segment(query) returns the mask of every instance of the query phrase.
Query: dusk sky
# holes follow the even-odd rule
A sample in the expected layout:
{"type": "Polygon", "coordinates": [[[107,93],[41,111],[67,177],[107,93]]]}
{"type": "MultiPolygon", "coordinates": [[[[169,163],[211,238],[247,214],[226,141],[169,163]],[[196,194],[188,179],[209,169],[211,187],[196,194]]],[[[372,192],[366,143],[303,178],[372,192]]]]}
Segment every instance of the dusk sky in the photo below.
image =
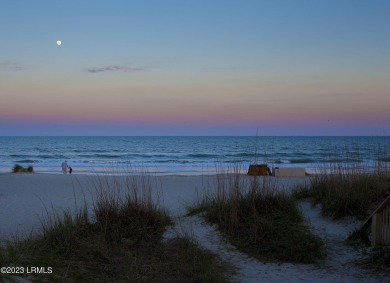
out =
{"type": "Polygon", "coordinates": [[[125,1],[49,0],[0,0],[0,135],[341,135],[388,135],[390,131],[390,0],[162,0],[125,1]],[[63,41],[60,46],[56,44],[57,39],[63,41]]]}

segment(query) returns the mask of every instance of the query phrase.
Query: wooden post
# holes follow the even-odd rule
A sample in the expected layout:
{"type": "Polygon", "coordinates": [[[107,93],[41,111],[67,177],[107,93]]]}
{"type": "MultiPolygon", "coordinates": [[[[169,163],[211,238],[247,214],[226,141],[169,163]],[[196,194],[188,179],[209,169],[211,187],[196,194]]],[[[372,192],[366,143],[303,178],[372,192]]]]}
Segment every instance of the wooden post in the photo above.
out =
{"type": "Polygon", "coordinates": [[[383,243],[386,244],[390,244],[390,205],[386,205],[388,206],[383,210],[383,243]]]}
{"type": "Polygon", "coordinates": [[[382,216],[380,211],[379,213],[375,213],[372,218],[372,245],[374,246],[383,242],[382,233],[382,216]]]}

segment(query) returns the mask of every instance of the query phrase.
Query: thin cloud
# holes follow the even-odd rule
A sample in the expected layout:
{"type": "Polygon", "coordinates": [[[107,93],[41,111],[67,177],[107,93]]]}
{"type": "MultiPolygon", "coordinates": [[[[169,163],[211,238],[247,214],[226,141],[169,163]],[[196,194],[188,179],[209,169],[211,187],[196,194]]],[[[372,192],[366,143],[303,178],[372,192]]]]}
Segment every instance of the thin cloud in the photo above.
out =
{"type": "Polygon", "coordinates": [[[208,67],[204,68],[204,70],[219,71],[249,71],[254,70],[253,68],[245,67],[238,67],[231,66],[233,67],[208,67]]]}
{"type": "Polygon", "coordinates": [[[131,67],[122,66],[114,65],[109,65],[111,66],[95,67],[85,69],[86,72],[91,73],[113,72],[119,71],[120,72],[136,72],[145,70],[143,68],[131,67]]]}
{"type": "Polygon", "coordinates": [[[1,61],[0,64],[0,69],[6,70],[17,71],[26,69],[26,66],[17,62],[7,61],[1,61]]]}

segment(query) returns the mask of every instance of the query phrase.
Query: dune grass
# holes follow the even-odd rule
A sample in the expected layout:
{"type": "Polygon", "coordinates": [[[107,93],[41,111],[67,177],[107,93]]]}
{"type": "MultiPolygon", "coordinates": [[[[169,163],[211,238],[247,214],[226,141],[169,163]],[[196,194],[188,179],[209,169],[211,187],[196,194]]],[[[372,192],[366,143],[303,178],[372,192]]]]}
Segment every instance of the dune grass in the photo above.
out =
{"type": "MultiPolygon", "coordinates": [[[[350,217],[362,220],[366,219],[384,199],[390,180],[387,174],[378,174],[375,172],[368,173],[356,172],[352,173],[345,170],[343,174],[322,174],[313,176],[309,185],[302,187],[297,187],[293,194],[298,199],[309,199],[314,205],[319,204],[323,215],[335,219],[341,219],[346,217],[350,217]]],[[[363,260],[368,267],[376,269],[384,269],[389,271],[390,261],[390,250],[388,246],[369,247],[363,260]]],[[[369,238],[370,230],[363,230],[357,229],[349,235],[347,243],[351,244],[357,247],[372,246],[369,238]]]]}
{"type": "Polygon", "coordinates": [[[388,272],[390,272],[390,245],[382,245],[374,247],[370,253],[368,260],[365,262],[367,263],[374,266],[379,268],[384,269],[388,272]]]}
{"type": "MultiPolygon", "coordinates": [[[[20,266],[29,267],[34,266],[50,268],[51,272],[43,274],[18,274],[34,282],[228,282],[225,275],[230,274],[227,266],[220,262],[218,258],[211,253],[200,248],[187,237],[177,237],[168,241],[163,241],[162,237],[166,226],[170,225],[172,221],[168,214],[152,201],[152,188],[154,184],[148,176],[134,176],[123,179],[112,177],[97,177],[94,183],[96,192],[93,207],[89,210],[86,205],[76,212],[67,211],[53,215],[49,214],[46,220],[42,222],[42,235],[21,241],[8,242],[7,246],[0,249],[0,263],[4,266],[20,266]]],[[[0,281],[11,278],[3,274],[0,281]]]]}
{"type": "Polygon", "coordinates": [[[390,177],[385,171],[384,173],[377,170],[366,172],[355,169],[362,167],[354,163],[345,164],[331,165],[330,170],[323,170],[311,177],[310,185],[295,188],[294,194],[298,199],[309,198],[313,204],[321,204],[321,207],[323,215],[338,219],[348,216],[352,216],[358,218],[365,218],[372,211],[374,207],[382,201],[386,192],[390,186],[390,177]]]}
{"type": "MultiPolygon", "coordinates": [[[[331,154],[342,158],[335,158],[333,162],[328,164],[326,168],[319,168],[318,173],[312,176],[309,184],[305,186],[296,187],[293,194],[298,199],[308,199],[315,205],[319,204],[323,215],[337,219],[348,217],[365,220],[386,197],[386,193],[390,187],[390,179],[388,163],[388,149],[385,147],[379,147],[371,150],[376,161],[373,169],[367,170],[358,155],[359,150],[355,150],[355,156],[347,149],[343,153],[337,152],[331,154]]],[[[378,247],[369,248],[366,257],[365,262],[371,266],[388,269],[390,262],[390,250],[388,246],[376,246],[378,247]]],[[[372,245],[368,238],[370,231],[362,231],[359,228],[348,237],[348,243],[355,245],[372,245]]]]}
{"type": "Polygon", "coordinates": [[[219,230],[238,248],[244,252],[261,260],[268,261],[303,263],[313,263],[326,257],[321,239],[313,235],[305,225],[303,217],[298,208],[295,198],[288,194],[281,191],[272,178],[262,178],[254,177],[249,180],[246,176],[239,175],[238,171],[232,174],[218,174],[215,191],[198,200],[197,204],[189,209],[189,214],[202,213],[209,222],[217,224],[219,230]]]}

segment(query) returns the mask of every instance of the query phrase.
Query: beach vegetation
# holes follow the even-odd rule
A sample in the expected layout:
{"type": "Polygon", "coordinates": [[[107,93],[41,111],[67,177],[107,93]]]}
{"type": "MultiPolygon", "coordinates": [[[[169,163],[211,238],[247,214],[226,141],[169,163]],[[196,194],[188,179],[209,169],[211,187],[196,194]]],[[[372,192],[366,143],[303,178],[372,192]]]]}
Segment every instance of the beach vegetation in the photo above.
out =
{"type": "Polygon", "coordinates": [[[218,173],[215,189],[204,197],[198,200],[196,204],[189,209],[189,214],[201,213],[209,222],[216,224],[220,232],[234,245],[242,251],[263,261],[305,263],[313,263],[325,257],[324,245],[320,238],[312,234],[306,225],[295,198],[289,194],[279,189],[277,184],[272,177],[249,177],[241,175],[238,170],[234,173],[218,173]]]}
{"type": "Polygon", "coordinates": [[[34,171],[33,166],[29,166],[26,168],[18,164],[17,164],[13,167],[12,172],[15,173],[33,173],[34,171]]]}
{"type": "MultiPolygon", "coordinates": [[[[375,162],[373,167],[367,167],[363,164],[359,155],[359,150],[355,150],[353,155],[351,150],[347,149],[342,152],[336,151],[331,155],[338,157],[328,164],[318,169],[317,174],[312,175],[309,184],[298,186],[294,189],[293,194],[297,199],[308,199],[314,205],[320,205],[322,214],[333,219],[339,219],[350,217],[359,220],[366,220],[386,197],[390,186],[390,178],[388,164],[388,152],[386,147],[379,147],[372,150],[375,162]]],[[[359,247],[365,246],[366,253],[361,261],[374,268],[387,269],[390,265],[390,251],[389,246],[382,245],[371,247],[370,234],[370,229],[361,227],[352,232],[347,239],[347,243],[359,247]]]]}
{"type": "Polygon", "coordinates": [[[377,244],[373,247],[368,237],[369,231],[361,231],[360,229],[351,233],[348,238],[346,242],[350,245],[360,249],[362,257],[358,263],[364,266],[368,269],[379,271],[383,271],[390,274],[390,244],[377,244]]]}
{"type": "Polygon", "coordinates": [[[390,272],[390,245],[379,245],[374,247],[373,247],[369,255],[367,262],[368,263],[377,267],[379,267],[385,269],[389,272],[390,272]]]}
{"type": "Polygon", "coordinates": [[[315,206],[320,203],[323,215],[338,219],[348,216],[360,218],[367,217],[370,212],[384,199],[385,193],[390,183],[390,179],[386,176],[371,174],[355,173],[357,174],[320,174],[312,176],[310,183],[306,186],[296,188],[294,194],[298,199],[309,198],[315,206]]]}
{"type": "Polygon", "coordinates": [[[201,248],[188,237],[177,237],[164,241],[163,236],[166,227],[172,224],[172,220],[167,212],[159,207],[157,203],[152,200],[152,179],[146,176],[133,176],[123,179],[112,176],[104,176],[94,178],[95,196],[92,207],[85,205],[76,212],[68,211],[56,213],[47,212],[47,219],[42,220],[42,234],[21,241],[9,242],[1,253],[0,259],[3,266],[35,266],[46,267],[46,273],[34,274],[22,274],[27,280],[45,282],[227,282],[226,275],[231,273],[228,267],[219,260],[214,254],[201,248]]]}
{"type": "MultiPolygon", "coordinates": [[[[321,204],[322,215],[338,219],[349,216],[359,218],[366,218],[384,198],[386,192],[390,186],[390,177],[388,173],[387,167],[380,162],[381,156],[377,157],[378,162],[373,170],[369,171],[365,171],[363,166],[359,161],[353,162],[346,162],[338,161],[328,164],[328,168],[319,168],[317,174],[311,175],[310,183],[304,186],[299,186],[294,189],[294,195],[299,199],[309,198],[314,205],[321,204]]],[[[354,158],[349,156],[348,161],[354,158]]]]}

